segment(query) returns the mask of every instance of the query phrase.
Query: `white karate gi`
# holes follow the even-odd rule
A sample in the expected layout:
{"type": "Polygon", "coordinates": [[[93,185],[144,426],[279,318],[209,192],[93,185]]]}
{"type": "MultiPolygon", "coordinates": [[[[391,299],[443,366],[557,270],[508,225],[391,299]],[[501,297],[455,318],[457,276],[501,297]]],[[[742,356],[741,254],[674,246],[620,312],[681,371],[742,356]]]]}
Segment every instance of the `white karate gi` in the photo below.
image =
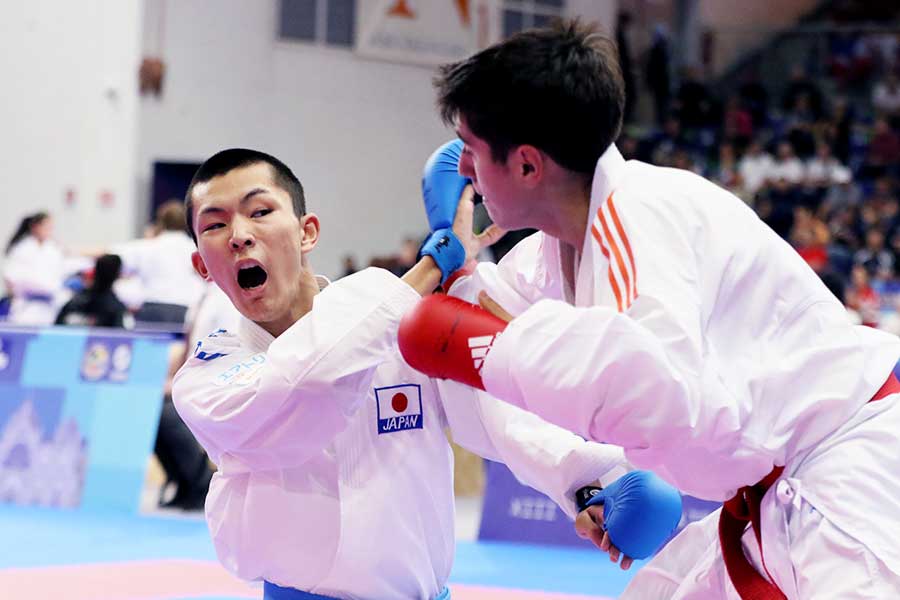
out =
{"type": "Polygon", "coordinates": [[[206,338],[174,378],[175,407],[219,468],[212,482],[206,504],[207,521],[220,561],[236,575],[339,598],[370,599],[433,599],[446,585],[454,553],[453,462],[444,430],[449,425],[455,441],[485,457],[506,463],[522,481],[550,495],[571,517],[575,511],[571,492],[599,477],[605,485],[625,472],[620,448],[586,442],[527,413],[455,383],[434,381],[408,368],[399,355],[396,339],[400,317],[421,298],[412,288],[384,270],[368,269],[331,284],[315,297],[313,309],[276,339],[245,318],[237,332],[217,332],[206,338]]]}
{"type": "MultiPolygon", "coordinates": [[[[786,470],[762,501],[763,551],[770,574],[789,598],[900,598],[900,399],[895,395],[867,405],[900,358],[900,343],[895,336],[849,323],[846,311],[798,255],[734,195],[691,173],[624,160],[614,145],[599,159],[593,182],[589,218],[580,255],[541,232],[522,241],[498,265],[480,264],[472,275],[454,282],[451,294],[471,300],[483,288],[518,315],[492,345],[481,372],[487,391],[585,437],[622,446],[631,464],[655,471],[684,492],[706,499],[727,500],[742,486],[757,483],[779,464],[786,470]],[[564,261],[575,261],[575,282],[564,277],[564,261]]],[[[632,584],[625,598],[722,598],[734,593],[725,575],[715,531],[718,512],[684,532],[632,584]]],[[[744,536],[746,552],[759,554],[751,532],[744,536]]]]}
{"type": "Polygon", "coordinates": [[[3,277],[12,295],[12,301],[8,318],[9,322],[22,325],[46,326],[54,323],[61,307],[71,295],[63,286],[66,271],[64,254],[54,240],[47,240],[41,243],[33,235],[27,235],[13,246],[4,261],[3,277]]]}

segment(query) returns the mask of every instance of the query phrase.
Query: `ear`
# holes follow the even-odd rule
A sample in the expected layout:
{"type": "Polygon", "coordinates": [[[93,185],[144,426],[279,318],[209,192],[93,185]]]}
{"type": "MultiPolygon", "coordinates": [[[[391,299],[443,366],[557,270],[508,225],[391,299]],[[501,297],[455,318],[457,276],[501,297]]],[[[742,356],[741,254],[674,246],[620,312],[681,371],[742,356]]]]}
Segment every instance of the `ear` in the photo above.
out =
{"type": "Polygon", "coordinates": [[[300,219],[301,235],[301,252],[305,254],[313,250],[317,243],[319,238],[320,228],[319,218],[313,213],[308,213],[300,219]]]}
{"type": "Polygon", "coordinates": [[[546,159],[544,154],[534,146],[528,145],[521,145],[511,151],[509,163],[513,173],[525,187],[532,188],[536,186],[542,179],[546,168],[546,159]]]}
{"type": "Polygon", "coordinates": [[[194,251],[191,256],[191,260],[193,268],[204,280],[208,281],[212,280],[208,270],[199,252],[200,251],[194,251]]]}

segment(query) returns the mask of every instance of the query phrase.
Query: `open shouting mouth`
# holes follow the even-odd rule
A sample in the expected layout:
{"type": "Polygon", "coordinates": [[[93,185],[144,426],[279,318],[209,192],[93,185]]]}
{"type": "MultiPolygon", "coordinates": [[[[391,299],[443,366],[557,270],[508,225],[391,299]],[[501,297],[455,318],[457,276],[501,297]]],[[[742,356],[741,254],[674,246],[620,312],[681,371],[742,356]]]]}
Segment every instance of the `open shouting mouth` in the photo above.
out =
{"type": "Polygon", "coordinates": [[[248,290],[260,287],[267,281],[267,272],[260,265],[250,265],[245,267],[239,268],[237,276],[237,282],[242,289],[248,290]]]}

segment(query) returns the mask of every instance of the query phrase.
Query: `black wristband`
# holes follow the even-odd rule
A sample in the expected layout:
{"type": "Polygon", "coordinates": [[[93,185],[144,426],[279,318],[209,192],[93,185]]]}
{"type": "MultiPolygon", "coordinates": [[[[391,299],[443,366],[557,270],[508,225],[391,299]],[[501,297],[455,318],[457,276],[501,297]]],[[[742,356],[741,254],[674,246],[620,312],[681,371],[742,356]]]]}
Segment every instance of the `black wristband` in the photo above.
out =
{"type": "Polygon", "coordinates": [[[602,487],[589,485],[581,488],[575,492],[575,502],[579,513],[587,508],[587,503],[602,490],[602,487]]]}

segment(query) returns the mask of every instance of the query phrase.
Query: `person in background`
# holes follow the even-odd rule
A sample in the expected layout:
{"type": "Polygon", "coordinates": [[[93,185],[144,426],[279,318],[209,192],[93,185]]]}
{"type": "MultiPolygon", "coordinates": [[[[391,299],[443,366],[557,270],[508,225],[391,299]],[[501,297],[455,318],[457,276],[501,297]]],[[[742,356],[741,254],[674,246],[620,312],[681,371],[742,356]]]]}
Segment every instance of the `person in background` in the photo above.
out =
{"type": "Polygon", "coordinates": [[[200,345],[203,339],[221,329],[233,331],[237,328],[240,315],[223,291],[214,282],[204,282],[204,291],[197,303],[187,311],[184,342],[174,347],[170,357],[169,371],[164,389],[164,398],[154,451],[168,479],[160,495],[160,506],[164,508],[175,508],[187,511],[202,510],[213,472],[207,455],[176,411],[172,397],[172,382],[175,374],[200,345]],[[169,483],[176,484],[175,494],[169,499],[164,498],[169,483]]]}
{"type": "Polygon", "coordinates": [[[56,318],[55,324],[62,325],[97,327],[124,328],[133,325],[133,321],[126,307],[119,299],[113,290],[113,285],[121,273],[121,260],[119,256],[106,254],[98,258],[93,271],[93,281],[89,287],[79,292],[63,306],[56,318]]]}
{"type": "Polygon", "coordinates": [[[192,241],[184,231],[185,223],[184,210],[180,201],[169,201],[161,205],[157,212],[156,226],[159,232],[155,237],[130,241],[114,248],[115,253],[121,255],[125,273],[139,278],[143,287],[144,303],[135,315],[136,322],[165,323],[183,327],[188,307],[196,303],[203,291],[203,283],[193,270],[190,257],[194,250],[192,241]]]}
{"type": "Polygon", "coordinates": [[[46,212],[41,211],[23,218],[7,245],[3,276],[5,286],[11,297],[11,303],[8,321],[15,324],[40,326],[53,324],[60,306],[66,299],[67,293],[63,286],[65,268],[63,252],[53,239],[53,218],[46,212]]]}

